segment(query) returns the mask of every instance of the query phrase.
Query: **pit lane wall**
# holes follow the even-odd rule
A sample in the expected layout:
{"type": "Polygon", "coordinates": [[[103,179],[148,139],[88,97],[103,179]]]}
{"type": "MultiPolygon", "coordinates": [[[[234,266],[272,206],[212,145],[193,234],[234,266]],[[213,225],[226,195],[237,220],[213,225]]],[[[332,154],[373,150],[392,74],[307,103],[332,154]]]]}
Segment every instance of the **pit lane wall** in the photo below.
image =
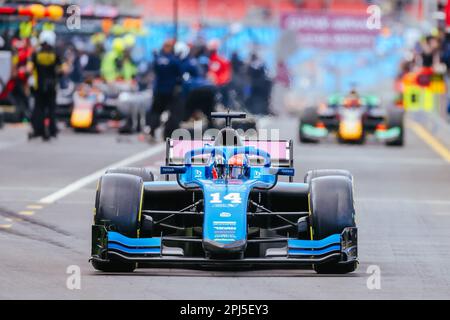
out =
{"type": "Polygon", "coordinates": [[[407,113],[407,118],[416,122],[420,124],[432,134],[436,138],[450,150],[450,122],[439,114],[435,112],[429,112],[422,110],[419,111],[411,111],[407,113]]]}
{"type": "Polygon", "coordinates": [[[401,89],[402,104],[410,119],[420,124],[445,145],[450,149],[450,116],[448,108],[449,99],[448,98],[448,81],[445,81],[444,75],[434,72],[430,67],[428,72],[422,68],[418,72],[406,74],[403,78],[401,89]],[[418,84],[418,79],[426,75],[426,83],[418,84]]]}

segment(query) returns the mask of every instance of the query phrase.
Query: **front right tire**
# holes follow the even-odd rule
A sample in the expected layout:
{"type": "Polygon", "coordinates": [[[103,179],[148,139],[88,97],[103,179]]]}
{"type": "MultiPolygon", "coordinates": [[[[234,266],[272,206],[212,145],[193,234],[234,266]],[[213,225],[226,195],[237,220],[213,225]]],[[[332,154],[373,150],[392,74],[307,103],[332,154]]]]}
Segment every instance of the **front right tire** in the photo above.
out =
{"type": "Polygon", "coordinates": [[[320,177],[329,176],[341,176],[346,177],[352,181],[353,183],[353,177],[351,173],[349,171],[340,169],[315,169],[317,170],[312,170],[308,171],[304,178],[304,182],[308,184],[309,185],[310,184],[312,179],[320,177]]]}
{"type": "MultiPolygon", "coordinates": [[[[322,176],[310,179],[310,197],[309,202],[311,218],[312,235],[311,236],[313,240],[320,240],[334,234],[340,234],[348,227],[356,227],[353,194],[353,183],[351,179],[344,175],[331,175],[327,176],[322,176]]],[[[314,265],[313,268],[318,274],[338,274],[353,272],[357,266],[357,262],[345,263],[337,261],[323,263],[314,265]]]]}

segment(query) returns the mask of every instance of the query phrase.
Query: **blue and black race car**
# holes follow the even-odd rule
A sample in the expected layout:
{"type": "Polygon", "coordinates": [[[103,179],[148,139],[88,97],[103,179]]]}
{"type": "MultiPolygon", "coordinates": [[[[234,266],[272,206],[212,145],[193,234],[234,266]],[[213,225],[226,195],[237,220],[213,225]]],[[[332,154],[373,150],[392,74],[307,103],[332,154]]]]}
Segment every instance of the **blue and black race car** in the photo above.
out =
{"type": "Polygon", "coordinates": [[[245,113],[212,113],[213,118],[226,118],[226,127],[220,130],[214,139],[197,141],[167,139],[166,165],[161,168],[161,175],[175,175],[176,180],[155,181],[152,173],[143,168],[122,168],[108,170],[99,180],[96,196],[94,223],[92,227],[92,264],[95,269],[108,272],[131,272],[137,267],[175,266],[254,267],[260,266],[273,267],[288,266],[296,268],[306,265],[312,266],[317,273],[346,273],[354,271],[357,266],[357,233],[353,193],[353,177],[346,170],[315,170],[307,172],[303,183],[293,182],[294,171],[292,154],[292,141],[277,141],[243,140],[231,126],[232,118],[245,118],[245,113]],[[285,181],[280,181],[282,176],[289,176],[285,181]]]}

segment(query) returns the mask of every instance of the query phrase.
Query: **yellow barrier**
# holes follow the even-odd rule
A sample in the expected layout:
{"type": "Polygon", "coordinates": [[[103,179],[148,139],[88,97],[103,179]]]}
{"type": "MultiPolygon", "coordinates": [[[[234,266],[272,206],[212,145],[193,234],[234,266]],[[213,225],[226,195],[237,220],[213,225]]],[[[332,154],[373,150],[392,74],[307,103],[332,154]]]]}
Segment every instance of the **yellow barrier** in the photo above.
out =
{"type": "Polygon", "coordinates": [[[423,110],[428,112],[432,112],[435,108],[435,94],[432,90],[428,88],[424,88],[417,85],[405,85],[403,95],[403,103],[405,110],[414,111],[423,110]]]}

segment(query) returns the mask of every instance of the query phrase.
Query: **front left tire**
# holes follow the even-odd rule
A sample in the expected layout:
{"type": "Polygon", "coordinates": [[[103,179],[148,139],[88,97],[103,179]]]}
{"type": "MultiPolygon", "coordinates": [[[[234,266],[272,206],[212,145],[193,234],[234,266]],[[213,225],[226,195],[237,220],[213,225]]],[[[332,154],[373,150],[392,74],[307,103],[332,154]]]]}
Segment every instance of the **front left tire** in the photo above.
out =
{"type": "Polygon", "coordinates": [[[303,112],[300,120],[299,129],[299,141],[302,143],[318,143],[319,141],[315,139],[313,139],[305,135],[303,131],[303,126],[305,125],[309,125],[314,127],[318,121],[319,118],[315,107],[307,107],[303,112]]]}
{"type": "MultiPolygon", "coordinates": [[[[102,225],[106,226],[107,230],[115,231],[128,237],[135,238],[139,237],[141,216],[143,192],[143,179],[139,176],[122,173],[107,173],[100,178],[96,197],[94,223],[97,225],[102,225]]],[[[93,267],[97,270],[108,272],[131,272],[136,268],[136,264],[120,260],[111,255],[108,261],[104,261],[92,260],[93,267]]]]}

